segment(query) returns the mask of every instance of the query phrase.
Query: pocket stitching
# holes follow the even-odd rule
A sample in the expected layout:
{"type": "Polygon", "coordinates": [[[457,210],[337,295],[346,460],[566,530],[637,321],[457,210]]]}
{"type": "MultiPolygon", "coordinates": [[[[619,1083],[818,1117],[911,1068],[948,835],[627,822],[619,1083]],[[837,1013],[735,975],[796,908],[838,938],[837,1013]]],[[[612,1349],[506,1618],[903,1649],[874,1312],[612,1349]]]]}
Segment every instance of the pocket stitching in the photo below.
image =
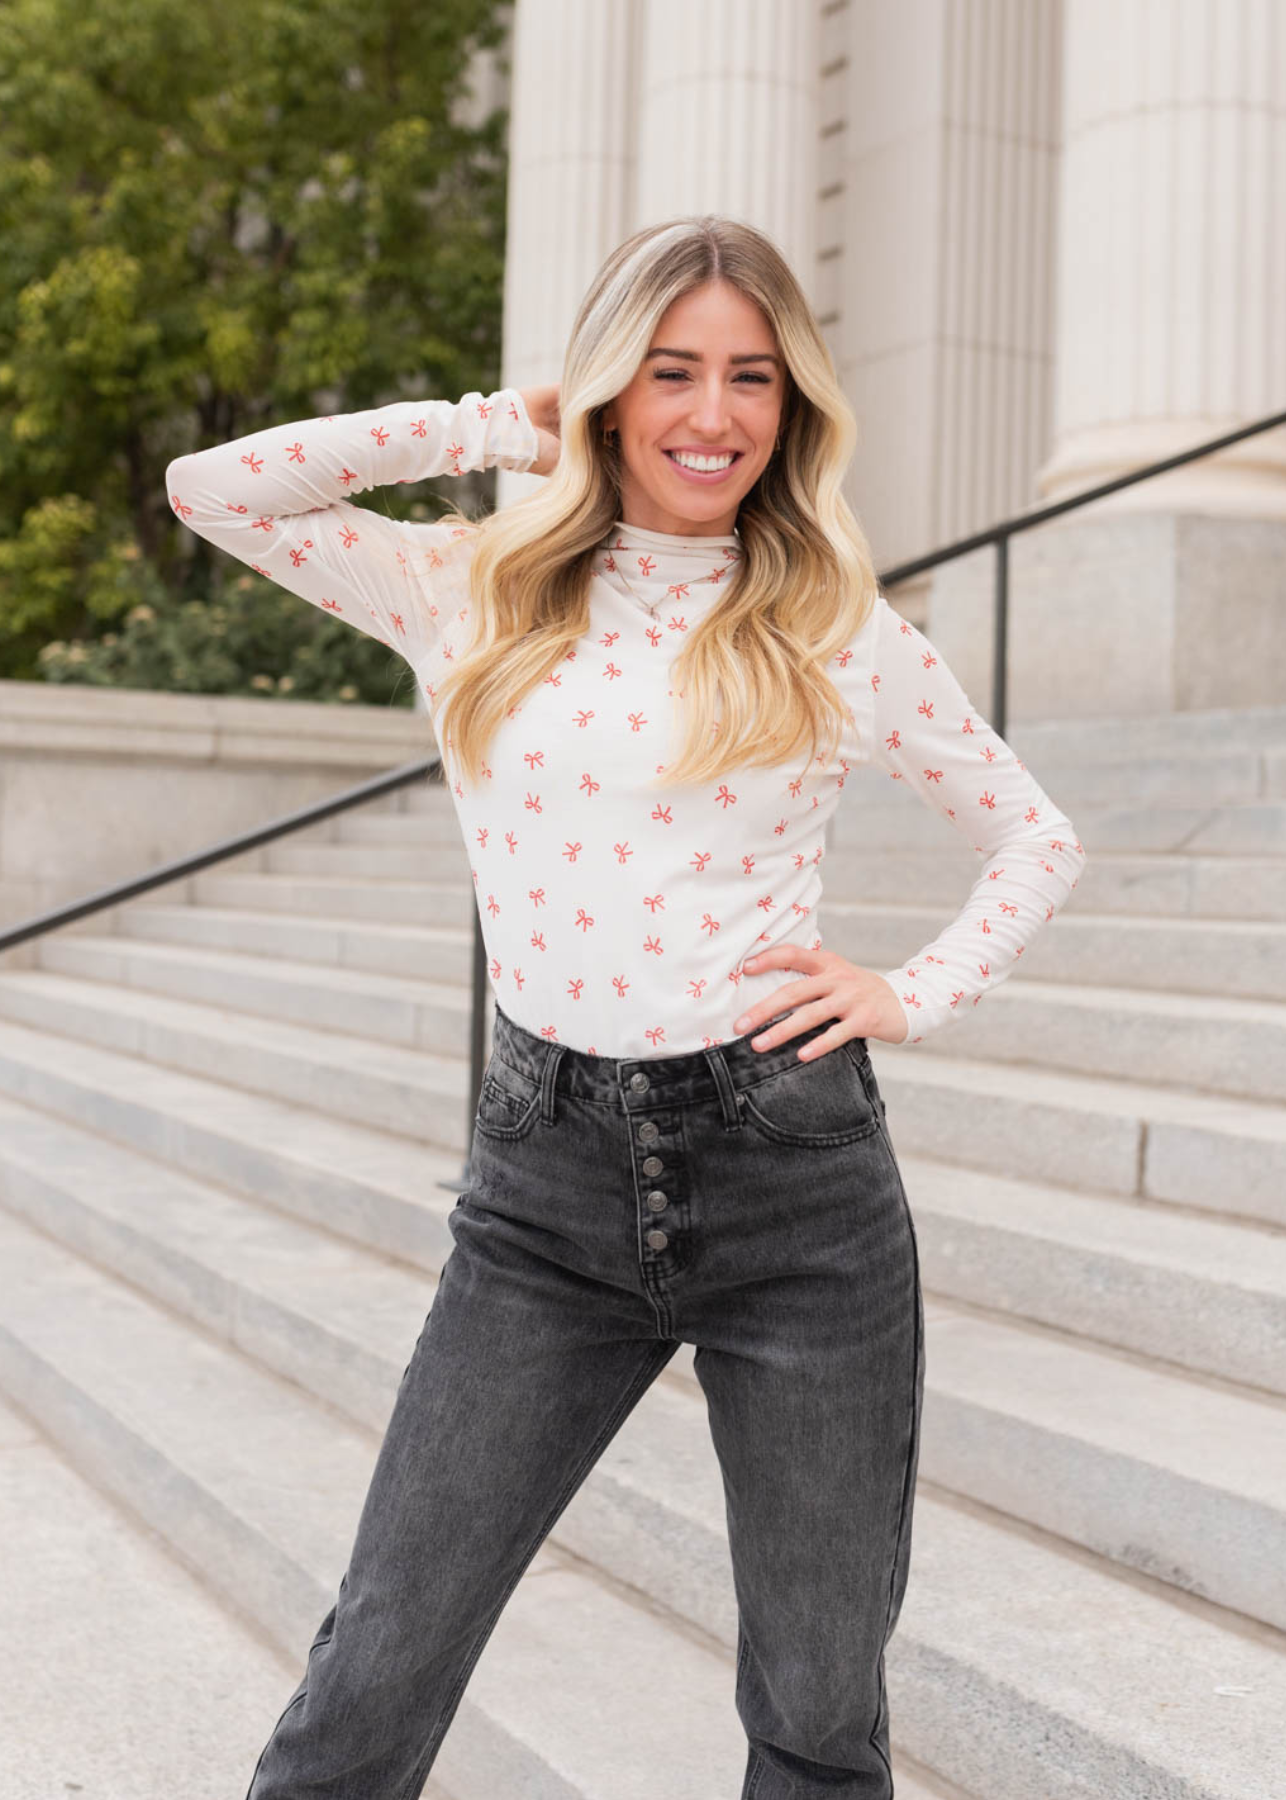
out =
{"type": "MultiPolygon", "coordinates": [[[[861,1062],[849,1050],[849,1039],[836,1048],[847,1053],[849,1063],[858,1075],[862,1094],[871,1114],[854,1128],[813,1134],[794,1131],[768,1118],[750,1097],[755,1087],[764,1086],[763,1082],[756,1083],[750,1088],[742,1090],[739,1096],[744,1115],[752,1126],[773,1141],[797,1147],[840,1147],[859,1142],[879,1130],[881,1119],[864,1080],[861,1062]]],[[[795,1072],[789,1068],[776,1073],[795,1072]]],[[[768,1076],[763,1079],[769,1083],[774,1077],[768,1076]]]]}
{"type": "Polygon", "coordinates": [[[742,1100],[752,1125],[774,1140],[785,1144],[803,1147],[839,1147],[857,1142],[878,1131],[880,1122],[878,1116],[863,1121],[859,1128],[836,1133],[810,1134],[791,1132],[767,1119],[743,1091],[742,1100]]]}
{"type": "Polygon", "coordinates": [[[524,1136],[531,1126],[540,1098],[539,1090],[533,1093],[524,1111],[515,1118],[504,1124],[486,1118],[483,1113],[483,1105],[489,1094],[501,1096],[503,1100],[517,1106],[522,1103],[505,1088],[487,1070],[484,1074],[474,1121],[476,1128],[484,1135],[509,1140],[524,1136]]]}

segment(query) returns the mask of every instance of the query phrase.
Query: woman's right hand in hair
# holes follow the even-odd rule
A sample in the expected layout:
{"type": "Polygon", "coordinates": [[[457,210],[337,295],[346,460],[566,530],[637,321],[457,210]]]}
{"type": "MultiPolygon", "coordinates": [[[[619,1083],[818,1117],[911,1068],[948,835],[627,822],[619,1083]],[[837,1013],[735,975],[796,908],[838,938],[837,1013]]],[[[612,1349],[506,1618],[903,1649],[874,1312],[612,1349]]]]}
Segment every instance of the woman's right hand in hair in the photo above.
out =
{"type": "Polygon", "coordinates": [[[559,401],[560,385],[556,383],[517,390],[525,406],[530,420],[537,432],[539,447],[537,457],[526,472],[543,475],[549,475],[557,465],[561,449],[559,401]]]}

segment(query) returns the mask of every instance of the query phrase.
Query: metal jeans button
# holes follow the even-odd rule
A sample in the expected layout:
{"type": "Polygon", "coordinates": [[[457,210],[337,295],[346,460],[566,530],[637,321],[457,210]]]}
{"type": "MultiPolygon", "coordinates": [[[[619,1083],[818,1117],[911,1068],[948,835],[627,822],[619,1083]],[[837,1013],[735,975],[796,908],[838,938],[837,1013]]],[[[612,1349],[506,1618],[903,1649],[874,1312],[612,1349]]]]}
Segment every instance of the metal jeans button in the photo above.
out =
{"type": "Polygon", "coordinates": [[[654,1178],[662,1172],[664,1165],[662,1159],[654,1155],[646,1157],[642,1165],[642,1171],[648,1178],[654,1178]]]}
{"type": "Polygon", "coordinates": [[[661,1190],[652,1190],[646,1196],[648,1207],[654,1211],[659,1211],[666,1206],[669,1197],[661,1190]]]}
{"type": "Polygon", "coordinates": [[[649,1143],[654,1141],[660,1134],[660,1129],[654,1121],[648,1121],[641,1125],[639,1132],[640,1141],[649,1143]]]}
{"type": "Polygon", "coordinates": [[[658,1251],[664,1249],[668,1243],[667,1234],[663,1231],[653,1229],[646,1234],[646,1241],[649,1247],[658,1251]]]}
{"type": "Polygon", "coordinates": [[[640,1093],[648,1090],[650,1086],[649,1078],[643,1072],[635,1072],[630,1079],[630,1085],[633,1090],[640,1093]]]}

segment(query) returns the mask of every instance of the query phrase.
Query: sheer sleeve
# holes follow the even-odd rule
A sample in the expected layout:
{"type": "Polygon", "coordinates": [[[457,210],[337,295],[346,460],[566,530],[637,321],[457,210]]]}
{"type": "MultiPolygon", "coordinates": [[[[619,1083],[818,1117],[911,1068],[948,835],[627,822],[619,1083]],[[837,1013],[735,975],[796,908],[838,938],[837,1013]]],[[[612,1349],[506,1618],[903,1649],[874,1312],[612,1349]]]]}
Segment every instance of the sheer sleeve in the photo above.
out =
{"type": "Polygon", "coordinates": [[[431,571],[457,526],[405,523],[352,503],[350,496],[378,486],[501,466],[525,471],[538,455],[538,437],[517,390],[506,387],[489,395],[471,391],[456,403],[440,400],[396,402],[368,410],[278,425],[174,459],[166,475],[170,508],[192,530],[298,596],[396,649],[414,666],[438,633],[431,571]]]}
{"type": "Polygon", "coordinates": [[[933,644],[879,596],[871,668],[873,759],[944,816],[985,861],[957,916],[908,962],[882,973],[897,994],[908,1022],[907,1042],[918,1042],[1006,980],[1025,949],[1066,902],[1087,859],[1073,827],[1002,738],[980,716],[933,644]]]}

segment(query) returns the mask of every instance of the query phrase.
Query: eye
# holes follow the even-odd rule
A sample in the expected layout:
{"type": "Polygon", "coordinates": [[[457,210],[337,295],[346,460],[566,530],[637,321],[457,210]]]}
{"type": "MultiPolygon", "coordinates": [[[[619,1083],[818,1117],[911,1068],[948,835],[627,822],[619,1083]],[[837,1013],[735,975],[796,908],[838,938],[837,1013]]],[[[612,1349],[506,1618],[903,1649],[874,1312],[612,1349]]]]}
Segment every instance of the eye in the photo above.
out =
{"type": "MultiPolygon", "coordinates": [[[[772,377],[752,371],[744,371],[734,379],[742,380],[757,384],[766,385],[770,383],[772,377]]],[[[667,380],[672,376],[677,377],[681,380],[687,379],[687,371],[680,369],[663,369],[654,372],[657,380],[667,380]]]]}

